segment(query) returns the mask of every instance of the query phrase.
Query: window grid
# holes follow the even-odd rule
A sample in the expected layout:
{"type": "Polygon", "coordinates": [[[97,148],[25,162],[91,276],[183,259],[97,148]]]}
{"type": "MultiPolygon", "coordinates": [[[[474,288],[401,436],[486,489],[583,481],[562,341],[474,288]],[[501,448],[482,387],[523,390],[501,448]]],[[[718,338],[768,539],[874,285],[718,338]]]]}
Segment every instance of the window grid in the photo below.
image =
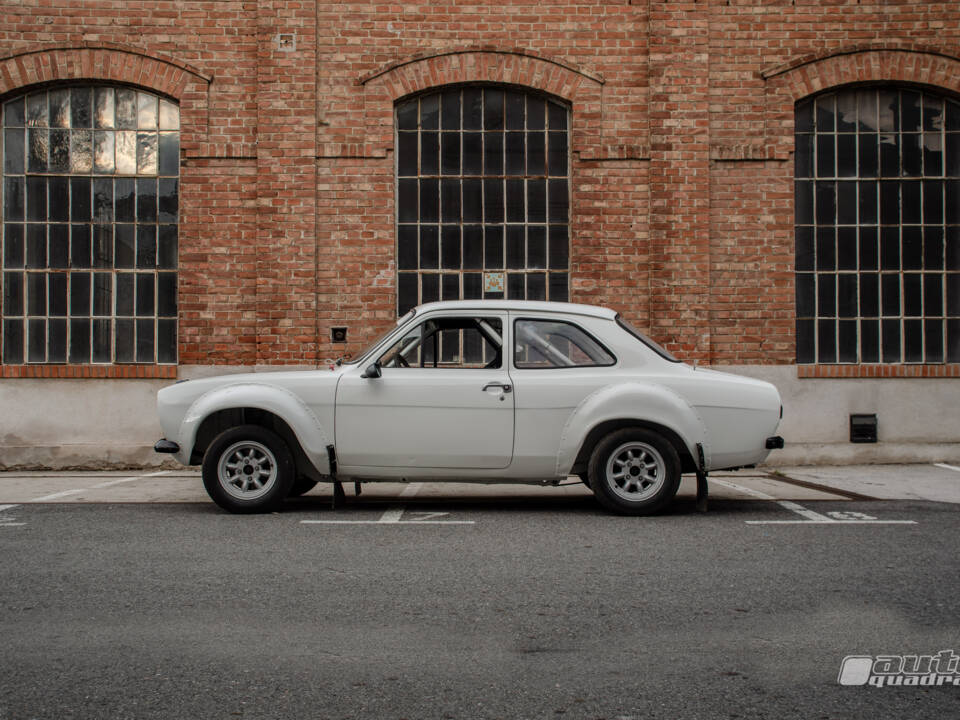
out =
{"type": "Polygon", "coordinates": [[[72,86],[35,92],[11,100],[3,104],[3,298],[2,359],[5,364],[38,363],[104,364],[119,363],[177,363],[177,238],[179,175],[179,109],[175,104],[150,93],[115,86],[72,86]]]}
{"type": "Polygon", "coordinates": [[[960,362],[960,203],[960,103],[939,95],[914,89],[872,87],[830,93],[799,103],[796,112],[796,239],[797,363],[931,363],[960,362]]]}
{"type": "Polygon", "coordinates": [[[566,107],[537,95],[495,87],[461,87],[416,97],[396,106],[398,315],[423,302],[464,298],[568,299],[569,217],[569,113],[566,107]]]}

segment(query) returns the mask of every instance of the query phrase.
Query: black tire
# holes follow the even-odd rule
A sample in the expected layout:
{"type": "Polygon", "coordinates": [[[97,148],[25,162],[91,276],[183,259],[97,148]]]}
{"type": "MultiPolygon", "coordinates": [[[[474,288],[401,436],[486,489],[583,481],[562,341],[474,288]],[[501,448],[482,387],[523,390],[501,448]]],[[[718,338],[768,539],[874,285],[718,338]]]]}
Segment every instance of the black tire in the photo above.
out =
{"type": "Polygon", "coordinates": [[[271,430],[255,425],[244,425],[227,430],[215,438],[206,451],[202,467],[203,483],[211,499],[222,508],[234,513],[263,513],[276,509],[290,493],[296,477],[296,471],[291,452],[285,442],[271,430]]]}
{"type": "Polygon", "coordinates": [[[315,487],[318,483],[315,481],[304,475],[299,475],[294,482],[288,495],[289,498],[299,497],[307,493],[315,487]]]}
{"type": "Polygon", "coordinates": [[[589,483],[599,503],[608,510],[622,515],[651,515],[661,510],[673,500],[680,485],[681,466],[678,454],[673,444],[655,432],[639,428],[626,428],[609,434],[599,442],[592,452],[588,468],[589,483]]]}

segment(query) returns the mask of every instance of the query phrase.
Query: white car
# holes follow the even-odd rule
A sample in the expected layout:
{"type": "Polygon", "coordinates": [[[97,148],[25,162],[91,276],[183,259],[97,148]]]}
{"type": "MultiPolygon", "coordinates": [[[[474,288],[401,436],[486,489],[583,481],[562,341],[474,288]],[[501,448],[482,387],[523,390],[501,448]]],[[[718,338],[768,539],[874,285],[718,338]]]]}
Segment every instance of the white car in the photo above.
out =
{"type": "Polygon", "coordinates": [[[461,481],[554,484],[579,475],[606,509],[623,514],[649,514],[664,508],[676,494],[682,472],[696,472],[705,492],[707,472],[757,464],[784,441],[775,434],[783,411],[777,389],[767,382],[692,367],[677,360],[612,310],[577,304],[489,300],[429,303],[412,310],[357,358],[317,370],[233,375],[179,382],[158,392],[158,413],[165,437],[154,446],[158,452],[173,453],[182,464],[202,465],[203,482],[209,495],[220,506],[232,512],[265,512],[321,482],[368,481],[461,481]]]}

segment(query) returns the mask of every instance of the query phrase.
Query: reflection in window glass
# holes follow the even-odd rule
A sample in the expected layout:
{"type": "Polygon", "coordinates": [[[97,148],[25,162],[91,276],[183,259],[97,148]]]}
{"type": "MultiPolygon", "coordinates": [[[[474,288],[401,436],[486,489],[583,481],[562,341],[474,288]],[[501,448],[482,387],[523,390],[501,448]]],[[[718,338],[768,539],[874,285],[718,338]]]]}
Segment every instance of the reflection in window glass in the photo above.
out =
{"type": "Polygon", "coordinates": [[[428,368],[493,369],[502,367],[502,322],[499,318],[481,317],[445,317],[428,320],[413,327],[387,349],[378,359],[383,368],[428,368]]]}
{"type": "Polygon", "coordinates": [[[795,175],[797,355],[798,363],[928,363],[960,362],[960,307],[948,299],[960,297],[960,128],[960,102],[925,89],[864,87],[823,94],[797,104],[795,175]]]}
{"type": "Polygon", "coordinates": [[[441,299],[508,298],[567,301],[569,244],[568,108],[538,95],[496,87],[452,88],[406,100],[396,107],[398,315],[418,304],[441,299]]]}
{"type": "Polygon", "coordinates": [[[518,320],[514,323],[515,335],[514,365],[520,369],[550,369],[554,368],[604,366],[611,365],[616,362],[613,356],[596,340],[580,327],[569,322],[541,320],[518,320]]]}
{"type": "Polygon", "coordinates": [[[33,92],[3,103],[3,326],[0,351],[3,363],[176,363],[178,178],[179,172],[179,109],[175,103],[132,88],[75,86],[33,92]]]}

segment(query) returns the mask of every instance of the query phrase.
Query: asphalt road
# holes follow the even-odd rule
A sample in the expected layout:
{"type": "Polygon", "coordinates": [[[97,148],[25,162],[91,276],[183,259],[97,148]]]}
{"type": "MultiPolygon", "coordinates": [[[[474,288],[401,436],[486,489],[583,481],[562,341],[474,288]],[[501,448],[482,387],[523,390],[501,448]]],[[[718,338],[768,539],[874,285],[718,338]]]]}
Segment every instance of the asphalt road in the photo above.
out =
{"type": "Polygon", "coordinates": [[[323,497],[307,496],[276,515],[242,517],[225,514],[210,504],[36,504],[0,509],[0,720],[36,718],[645,718],[943,718],[960,716],[960,687],[846,687],[837,682],[845,655],[935,654],[944,649],[960,651],[958,505],[916,501],[805,501],[800,508],[831,521],[818,521],[771,500],[713,500],[709,514],[695,513],[692,498],[681,498],[670,514],[653,518],[619,518],[602,513],[590,497],[354,499],[334,512],[323,497]],[[867,517],[915,524],[856,523],[867,517]]]}

